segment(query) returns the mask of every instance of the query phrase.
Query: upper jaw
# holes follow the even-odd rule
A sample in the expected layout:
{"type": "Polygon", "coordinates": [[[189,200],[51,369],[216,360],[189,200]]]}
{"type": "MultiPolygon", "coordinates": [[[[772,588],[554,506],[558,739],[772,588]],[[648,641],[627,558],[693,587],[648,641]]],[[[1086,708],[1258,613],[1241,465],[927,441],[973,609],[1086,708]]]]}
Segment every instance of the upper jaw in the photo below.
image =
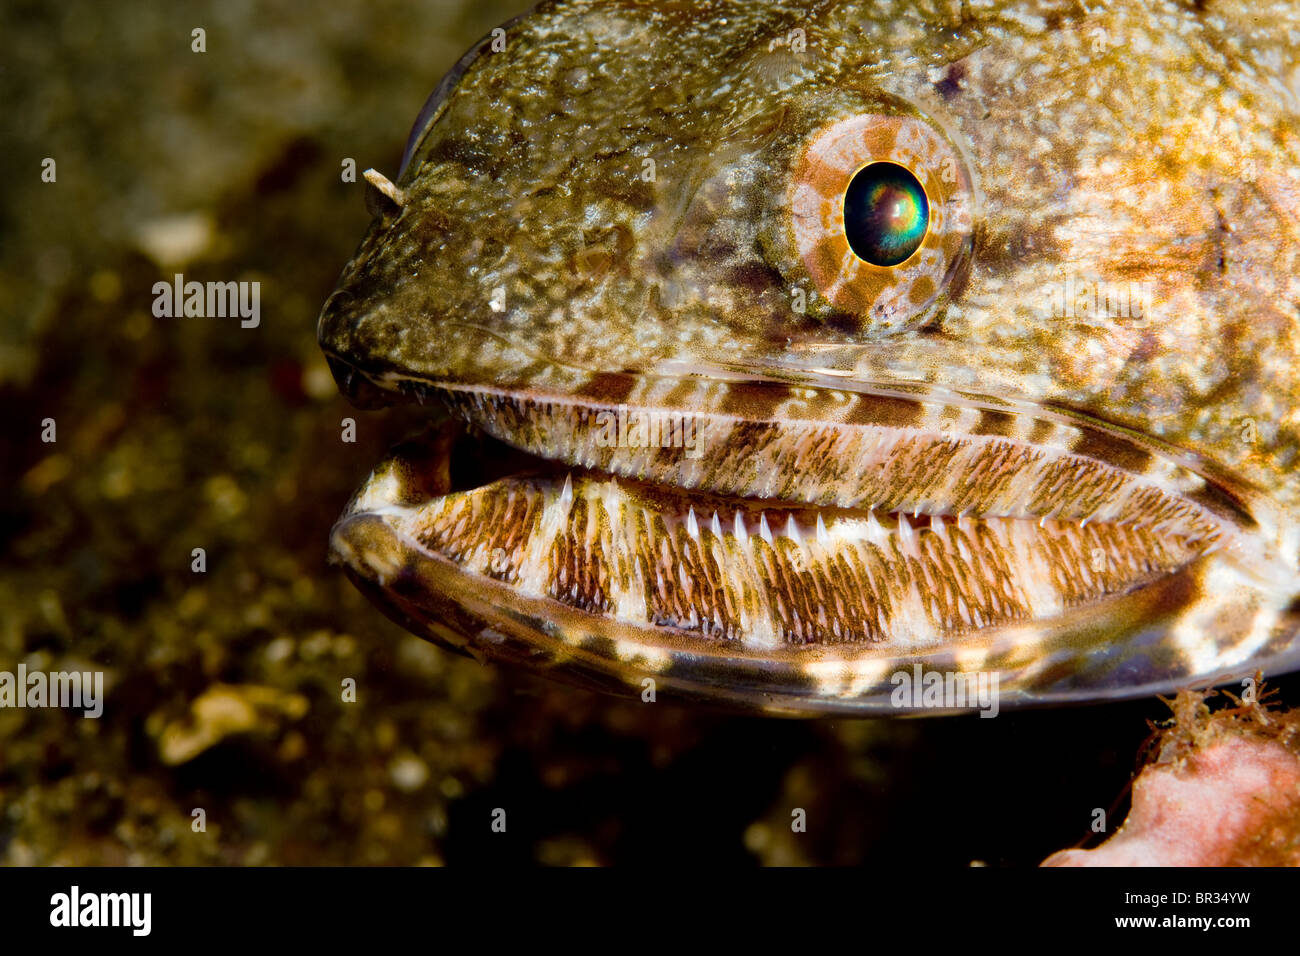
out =
{"type": "Polygon", "coordinates": [[[545,459],[650,482],[744,498],[783,499],[813,505],[937,514],[1114,521],[1171,528],[1207,539],[1257,528],[1268,504],[1242,481],[1197,456],[1139,433],[1069,411],[1024,400],[956,391],[911,381],[864,381],[826,375],[729,371],[720,366],[664,366],[652,372],[592,373],[549,365],[541,375],[462,376],[379,365],[370,368],[327,348],[327,359],[341,390],[359,407],[369,408],[409,401],[442,403],[466,421],[506,443],[545,459]]]}

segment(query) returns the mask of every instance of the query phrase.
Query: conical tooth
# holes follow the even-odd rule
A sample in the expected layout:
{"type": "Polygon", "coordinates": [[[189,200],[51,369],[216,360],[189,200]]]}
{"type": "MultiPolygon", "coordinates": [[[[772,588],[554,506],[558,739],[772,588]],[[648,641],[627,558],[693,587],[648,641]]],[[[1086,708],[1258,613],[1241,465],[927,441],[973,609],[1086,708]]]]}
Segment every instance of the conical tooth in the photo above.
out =
{"type": "Polygon", "coordinates": [[[819,544],[825,546],[829,546],[830,542],[828,531],[821,513],[819,512],[816,519],[816,538],[819,544]]]}
{"type": "Polygon", "coordinates": [[[739,544],[743,546],[747,544],[748,540],[748,534],[745,520],[741,513],[738,509],[735,514],[734,523],[734,534],[739,544]]]}
{"type": "Polygon", "coordinates": [[[723,533],[718,514],[715,510],[712,515],[711,524],[711,528],[712,532],[717,539],[721,540],[723,536],[723,533]]]}
{"type": "Polygon", "coordinates": [[[930,521],[929,527],[931,531],[942,534],[945,528],[944,522],[941,516],[937,515],[929,515],[930,521]]]}
{"type": "Polygon", "coordinates": [[[760,535],[767,544],[771,545],[773,541],[772,535],[766,517],[765,512],[760,512],[760,535]]]}
{"type": "Polygon", "coordinates": [[[915,556],[916,550],[916,545],[915,534],[911,524],[905,513],[900,513],[898,520],[900,543],[902,550],[906,554],[915,556]]]}
{"type": "Polygon", "coordinates": [[[868,542],[877,545],[884,545],[888,538],[888,534],[878,520],[873,509],[868,512],[867,520],[866,535],[868,542]]]}
{"type": "Polygon", "coordinates": [[[694,510],[692,505],[688,512],[686,527],[689,536],[694,540],[699,540],[699,527],[694,510]]]}
{"type": "Polygon", "coordinates": [[[803,542],[797,524],[792,513],[787,517],[787,524],[785,534],[795,543],[802,546],[803,542]]]}
{"type": "Polygon", "coordinates": [[[571,503],[573,499],[573,490],[572,486],[571,473],[567,474],[563,488],[559,497],[559,502],[562,507],[567,508],[571,503]]]}

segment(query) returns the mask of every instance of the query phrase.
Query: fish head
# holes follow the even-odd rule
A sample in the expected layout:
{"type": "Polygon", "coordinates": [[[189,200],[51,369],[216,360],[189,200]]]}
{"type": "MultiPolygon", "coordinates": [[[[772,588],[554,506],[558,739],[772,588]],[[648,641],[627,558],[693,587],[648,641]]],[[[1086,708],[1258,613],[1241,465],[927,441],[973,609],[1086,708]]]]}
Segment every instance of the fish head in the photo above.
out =
{"type": "Polygon", "coordinates": [[[647,679],[697,697],[784,713],[869,712],[897,705],[897,674],[913,666],[953,675],[997,674],[1003,700],[1035,704],[1132,696],[1299,663],[1297,490],[1300,299],[1300,69],[1285,37],[1300,25],[1296,4],[1277,3],[1268,22],[1239,5],[1111,3],[1095,11],[1051,2],[754,4],[615,1],[547,3],[476,45],[438,88],[416,122],[396,184],[371,173],[374,222],[319,318],[319,340],[344,391],[362,406],[409,400],[443,403],[474,435],[442,428],[394,453],[359,491],[333,532],[334,554],[381,606],[420,633],[484,656],[636,689],[647,679]]]}

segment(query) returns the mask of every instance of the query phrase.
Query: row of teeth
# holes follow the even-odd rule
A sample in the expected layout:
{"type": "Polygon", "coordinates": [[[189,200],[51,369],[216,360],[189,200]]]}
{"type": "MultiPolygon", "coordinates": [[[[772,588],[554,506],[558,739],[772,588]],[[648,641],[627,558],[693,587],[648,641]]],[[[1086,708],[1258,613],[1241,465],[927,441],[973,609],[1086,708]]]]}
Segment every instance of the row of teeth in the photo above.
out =
{"type": "MultiPolygon", "coordinates": [[[[901,551],[909,556],[920,557],[917,537],[926,530],[936,534],[947,543],[952,543],[965,561],[971,558],[962,536],[970,532],[971,517],[964,512],[956,515],[923,514],[918,510],[909,517],[906,512],[888,512],[888,517],[896,523],[896,531],[891,531],[877,519],[876,509],[872,508],[859,515],[837,517],[834,533],[829,529],[821,512],[817,512],[814,524],[810,526],[797,520],[794,513],[787,513],[783,529],[774,533],[765,511],[759,511],[757,521],[749,514],[737,509],[726,527],[717,511],[712,512],[706,525],[715,537],[722,540],[728,528],[739,544],[744,547],[753,535],[772,546],[776,537],[785,537],[801,548],[810,539],[824,547],[830,548],[837,539],[849,539],[883,547],[897,535],[901,551]],[[949,541],[948,530],[953,526],[961,533],[949,541]]],[[[694,507],[690,506],[685,516],[677,518],[692,539],[699,542],[702,523],[694,507]]],[[[565,512],[573,501],[572,474],[566,476],[558,501],[561,510],[565,512]]],[[[1089,524],[1089,518],[1058,523],[1072,538],[1075,529],[1081,530],[1089,524]]],[[[1199,550],[1209,554],[1218,548],[1220,541],[1215,537],[1202,542],[1199,550]]],[[[1169,522],[1149,525],[1156,535],[1170,531],[1169,522]]],[[[1044,528],[1054,517],[1046,515],[1038,519],[1039,528],[1044,528]]],[[[1148,526],[1134,521],[1130,526],[1136,530],[1148,526]]],[[[671,522],[671,516],[665,512],[662,517],[671,522]]]]}
{"type": "Polygon", "coordinates": [[[527,595],[567,596],[573,605],[631,621],[648,620],[646,614],[677,614],[676,623],[695,629],[699,607],[710,607],[713,625],[757,645],[830,633],[839,640],[856,627],[908,647],[941,640],[945,634],[1007,621],[1056,617],[1072,602],[1086,601],[1177,567],[1216,548],[1215,536],[1193,541],[1185,531],[1169,540],[1118,522],[1040,519],[1041,534],[1030,519],[943,514],[910,515],[884,510],[823,512],[775,502],[762,511],[756,501],[718,509],[672,496],[643,498],[634,483],[576,473],[560,480],[558,474],[505,485],[483,495],[455,493],[421,506],[399,508],[413,537],[473,571],[501,575],[527,595]]]}

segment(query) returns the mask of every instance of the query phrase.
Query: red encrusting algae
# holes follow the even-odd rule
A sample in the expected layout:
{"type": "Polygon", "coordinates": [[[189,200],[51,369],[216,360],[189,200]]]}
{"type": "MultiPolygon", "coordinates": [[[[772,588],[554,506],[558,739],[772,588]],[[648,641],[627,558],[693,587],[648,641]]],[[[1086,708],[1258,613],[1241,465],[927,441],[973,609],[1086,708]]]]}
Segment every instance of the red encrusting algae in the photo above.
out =
{"type": "Polygon", "coordinates": [[[1144,749],[1149,760],[1133,782],[1131,810],[1118,832],[1094,849],[1066,849],[1046,858],[1042,866],[1300,866],[1300,710],[1284,710],[1268,703],[1269,692],[1257,676],[1255,694],[1239,698],[1226,693],[1233,706],[1212,710],[1207,702],[1218,692],[1182,690],[1169,702],[1174,717],[1154,729],[1144,749]]]}

